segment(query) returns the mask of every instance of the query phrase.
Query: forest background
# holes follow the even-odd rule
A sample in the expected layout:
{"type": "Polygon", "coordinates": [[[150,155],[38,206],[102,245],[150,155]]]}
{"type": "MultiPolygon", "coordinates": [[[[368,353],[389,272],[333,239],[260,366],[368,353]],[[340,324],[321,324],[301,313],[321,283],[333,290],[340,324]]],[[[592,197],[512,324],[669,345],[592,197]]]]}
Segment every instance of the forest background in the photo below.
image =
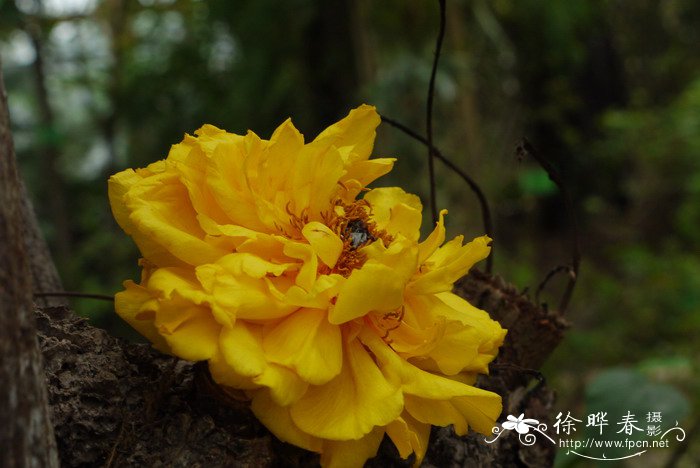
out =
{"type": "MultiPolygon", "coordinates": [[[[646,462],[690,464],[700,459],[700,343],[700,102],[700,3],[690,0],[591,0],[586,2],[521,0],[449,0],[445,41],[436,83],[434,129],[436,145],[481,185],[491,205],[494,222],[494,272],[533,294],[549,271],[570,261],[571,228],[560,193],[536,161],[516,155],[516,144],[524,136],[557,168],[574,198],[583,258],[578,284],[566,316],[573,326],[542,372],[558,395],[557,409],[579,417],[599,407],[628,411],[636,398],[678,420],[688,433],[687,443],[652,453],[646,462]]],[[[113,295],[126,278],[137,278],[137,250],[112,219],[106,195],[107,176],[127,167],[141,167],[166,156],[169,146],[207,122],[239,134],[250,128],[264,138],[289,115],[308,139],[362,102],[372,104],[382,113],[424,134],[426,97],[439,14],[437,3],[418,0],[359,1],[183,0],[0,0],[0,45],[18,160],[66,290],[113,295]]],[[[381,126],[374,154],[399,158],[395,171],[374,185],[398,185],[420,195],[426,208],[429,198],[426,149],[387,124],[381,126]]],[[[458,176],[438,165],[437,206],[449,208],[448,234],[474,237],[484,232],[478,202],[458,176]]],[[[133,340],[140,339],[114,315],[111,303],[76,298],[73,308],[110,333],[133,340]]],[[[567,278],[563,274],[550,281],[539,300],[555,308],[567,278]]],[[[572,464],[572,457],[559,457],[558,465],[572,464]]],[[[423,226],[431,225],[428,208],[423,226]]]]}

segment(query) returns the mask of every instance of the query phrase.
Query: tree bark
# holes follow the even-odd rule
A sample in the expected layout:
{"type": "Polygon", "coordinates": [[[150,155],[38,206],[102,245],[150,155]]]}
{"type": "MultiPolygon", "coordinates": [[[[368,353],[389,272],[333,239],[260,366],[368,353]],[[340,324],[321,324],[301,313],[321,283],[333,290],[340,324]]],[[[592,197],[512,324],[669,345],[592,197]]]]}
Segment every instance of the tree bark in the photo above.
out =
{"type": "Polygon", "coordinates": [[[27,195],[23,193],[19,178],[12,143],[4,84],[0,73],[0,266],[0,360],[0,467],[57,467],[58,463],[52,425],[49,419],[47,394],[41,354],[38,349],[33,311],[31,274],[23,237],[23,199],[27,195]]]}

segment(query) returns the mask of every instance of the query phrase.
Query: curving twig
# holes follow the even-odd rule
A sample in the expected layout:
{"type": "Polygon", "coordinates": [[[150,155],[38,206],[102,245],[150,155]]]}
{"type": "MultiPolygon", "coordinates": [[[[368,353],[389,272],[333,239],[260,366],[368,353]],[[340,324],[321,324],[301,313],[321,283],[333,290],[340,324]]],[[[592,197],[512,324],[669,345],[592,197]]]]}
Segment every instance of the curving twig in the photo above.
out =
{"type": "Polygon", "coordinates": [[[559,273],[565,272],[572,276],[573,272],[572,267],[569,265],[559,265],[549,271],[545,277],[538,286],[535,293],[535,302],[540,305],[540,295],[550,280],[559,273]]]}
{"type": "MultiPolygon", "coordinates": [[[[493,230],[490,210],[487,199],[479,185],[467,174],[448,158],[437,148],[428,142],[426,138],[420,135],[405,125],[397,121],[382,114],[380,114],[382,121],[398,129],[407,135],[427,146],[434,156],[463,179],[477,197],[480,205],[484,230],[489,237],[493,238],[493,230]]],[[[493,265],[494,248],[492,244],[491,249],[491,254],[487,257],[485,269],[487,273],[491,273],[493,265]]]]}
{"type": "Polygon", "coordinates": [[[439,0],[440,12],[440,22],[433,62],[429,84],[427,102],[426,121],[428,148],[428,160],[430,191],[430,202],[432,218],[434,223],[438,222],[438,217],[436,197],[436,186],[434,164],[435,153],[433,143],[432,112],[435,87],[435,81],[438,63],[440,55],[445,32],[446,14],[446,4],[445,0],[439,0]]]}
{"type": "MultiPolygon", "coordinates": [[[[565,311],[569,303],[575,286],[577,281],[581,257],[580,250],[580,242],[578,230],[578,222],[574,211],[571,197],[568,189],[560,175],[550,162],[539,154],[526,138],[523,138],[516,148],[516,153],[519,158],[528,155],[535,159],[546,172],[551,180],[557,185],[564,199],[565,207],[569,220],[572,237],[572,243],[571,247],[572,255],[572,260],[569,270],[569,281],[560,301],[558,310],[561,314],[565,311]]],[[[558,267],[551,271],[540,285],[538,289],[537,295],[553,275],[562,270],[558,267]]]]}

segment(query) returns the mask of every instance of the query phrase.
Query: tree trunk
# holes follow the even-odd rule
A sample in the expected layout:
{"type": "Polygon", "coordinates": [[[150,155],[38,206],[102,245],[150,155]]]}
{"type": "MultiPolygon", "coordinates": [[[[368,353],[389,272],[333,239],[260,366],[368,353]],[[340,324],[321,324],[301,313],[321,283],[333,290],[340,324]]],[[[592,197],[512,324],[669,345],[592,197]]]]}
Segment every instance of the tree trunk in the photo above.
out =
{"type": "Polygon", "coordinates": [[[0,267],[0,354],[0,467],[57,467],[58,463],[52,425],[49,419],[46,385],[41,355],[37,346],[32,296],[32,278],[22,233],[24,228],[23,204],[26,197],[19,180],[11,136],[4,83],[0,74],[0,267]]]}

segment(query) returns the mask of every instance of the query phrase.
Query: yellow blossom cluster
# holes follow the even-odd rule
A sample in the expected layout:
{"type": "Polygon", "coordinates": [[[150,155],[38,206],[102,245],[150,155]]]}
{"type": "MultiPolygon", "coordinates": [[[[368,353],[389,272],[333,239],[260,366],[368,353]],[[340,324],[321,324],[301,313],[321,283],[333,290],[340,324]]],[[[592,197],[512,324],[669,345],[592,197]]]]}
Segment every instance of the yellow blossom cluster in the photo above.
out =
{"type": "Polygon", "coordinates": [[[141,283],[125,281],[125,290],[116,295],[116,312],[161,351],[192,361],[207,361],[212,378],[223,387],[244,393],[258,419],[280,439],[320,454],[324,466],[359,466],[375,454],[385,433],[405,458],[414,452],[419,464],[426,451],[431,425],[453,425],[459,435],[471,429],[488,434],[502,409],[499,395],[472,386],[478,373],[486,373],[506,332],[486,314],[452,292],[453,283],[490,252],[486,235],[464,245],[462,236],[445,243],[444,213],[428,238],[419,242],[422,207],[418,197],[396,187],[367,190],[365,186],[391,170],[394,159],[369,159],[380,120],[375,108],[363,104],[308,143],[288,119],[266,141],[252,132],[237,136],[207,124],[172,147],[167,158],[142,169],[122,171],[109,179],[109,197],[116,222],[133,238],[143,255],[141,283]]]}

